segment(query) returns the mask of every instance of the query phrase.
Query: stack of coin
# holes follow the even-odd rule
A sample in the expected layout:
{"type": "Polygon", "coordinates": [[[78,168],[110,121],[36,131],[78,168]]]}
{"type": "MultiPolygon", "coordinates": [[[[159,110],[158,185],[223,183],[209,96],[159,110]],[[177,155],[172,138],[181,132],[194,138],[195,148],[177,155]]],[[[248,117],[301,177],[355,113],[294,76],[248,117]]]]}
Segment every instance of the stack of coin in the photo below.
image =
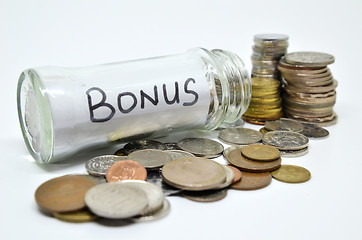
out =
{"type": "Polygon", "coordinates": [[[331,73],[327,66],[328,65],[334,62],[334,56],[325,53],[313,52],[293,52],[285,55],[280,61],[278,68],[282,73],[283,91],[283,109],[285,116],[305,122],[315,123],[321,126],[328,126],[336,123],[336,115],[333,110],[333,107],[336,101],[336,93],[337,81],[333,78],[331,73]]]}
{"type": "Polygon", "coordinates": [[[252,94],[250,104],[246,112],[244,113],[243,118],[247,122],[255,124],[263,124],[265,121],[270,120],[278,119],[283,116],[282,109],[282,99],[280,95],[280,81],[276,79],[263,77],[265,78],[258,77],[260,78],[253,77],[251,78],[252,88],[252,94]]]}
{"type": "Polygon", "coordinates": [[[253,66],[252,71],[252,77],[255,77],[280,79],[280,73],[277,68],[278,66],[279,59],[286,53],[288,45],[288,36],[281,34],[258,34],[254,36],[254,40],[253,53],[251,57],[252,62],[253,66]]]}

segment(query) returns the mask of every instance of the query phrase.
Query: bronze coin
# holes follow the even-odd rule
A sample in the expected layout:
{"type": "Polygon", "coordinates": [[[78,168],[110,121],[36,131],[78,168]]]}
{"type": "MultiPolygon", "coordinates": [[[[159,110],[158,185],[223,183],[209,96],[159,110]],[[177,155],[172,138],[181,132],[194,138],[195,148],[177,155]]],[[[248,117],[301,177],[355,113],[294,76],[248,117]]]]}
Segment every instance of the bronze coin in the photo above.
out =
{"type": "Polygon", "coordinates": [[[308,181],[311,177],[311,173],[306,169],[302,167],[293,165],[283,165],[278,169],[276,170],[271,173],[273,177],[274,178],[280,181],[282,181],[288,183],[300,183],[308,181]]]}
{"type": "Polygon", "coordinates": [[[96,185],[96,182],[91,179],[87,177],[81,176],[68,175],[52,179],[44,183],[39,186],[35,193],[35,199],[37,204],[43,209],[50,212],[67,212],[79,210],[85,207],[84,197],[87,191],[92,187],[96,185]]]}
{"type": "Polygon", "coordinates": [[[242,178],[240,182],[235,183],[230,186],[231,189],[240,190],[254,190],[258,189],[263,188],[269,185],[272,179],[270,172],[259,173],[241,172],[242,174],[242,178]]]}
{"type": "Polygon", "coordinates": [[[276,160],[267,162],[256,161],[250,160],[241,155],[241,149],[243,148],[239,149],[238,148],[229,152],[226,156],[226,158],[229,163],[243,171],[252,172],[265,172],[272,171],[280,167],[281,161],[281,157],[276,160]]]}
{"type": "Polygon", "coordinates": [[[281,157],[280,156],[280,151],[275,147],[268,145],[256,144],[252,144],[254,145],[249,145],[242,148],[241,151],[242,155],[247,158],[251,160],[260,161],[271,161],[276,160],[281,157]]]}
{"type": "Polygon", "coordinates": [[[115,163],[107,170],[106,177],[107,182],[116,182],[124,180],[141,180],[145,181],[147,177],[147,172],[144,166],[137,162],[132,160],[124,160],[115,163]]]}
{"type": "Polygon", "coordinates": [[[226,166],[233,170],[234,174],[234,177],[232,183],[233,184],[241,180],[242,176],[241,171],[238,169],[230,165],[228,165],[226,166]]]}
{"type": "Polygon", "coordinates": [[[96,215],[95,215],[85,208],[80,210],[71,212],[59,213],[54,212],[53,215],[56,218],[62,221],[74,223],[81,223],[90,222],[95,220],[99,217],[96,215]]]}

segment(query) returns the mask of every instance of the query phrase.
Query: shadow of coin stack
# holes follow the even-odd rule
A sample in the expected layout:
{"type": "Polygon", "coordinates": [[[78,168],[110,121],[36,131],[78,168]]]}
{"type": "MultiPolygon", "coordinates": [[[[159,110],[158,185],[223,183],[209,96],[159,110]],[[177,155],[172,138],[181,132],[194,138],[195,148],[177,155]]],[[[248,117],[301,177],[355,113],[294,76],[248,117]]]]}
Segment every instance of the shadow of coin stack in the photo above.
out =
{"type": "Polygon", "coordinates": [[[325,53],[313,52],[293,52],[285,55],[280,61],[278,69],[282,72],[283,92],[283,109],[285,116],[291,118],[305,122],[318,124],[320,127],[332,125],[336,123],[336,115],[333,110],[333,107],[336,101],[336,92],[337,82],[333,77],[327,65],[331,64],[335,61],[333,56],[325,53]]]}
{"type": "Polygon", "coordinates": [[[281,76],[278,67],[279,60],[283,57],[287,50],[288,44],[288,36],[281,34],[259,34],[254,36],[254,40],[253,53],[251,57],[252,63],[253,65],[251,78],[252,88],[252,94],[249,107],[243,116],[244,120],[250,123],[263,125],[265,121],[278,119],[283,116],[282,107],[282,99],[280,95],[281,76]]]}

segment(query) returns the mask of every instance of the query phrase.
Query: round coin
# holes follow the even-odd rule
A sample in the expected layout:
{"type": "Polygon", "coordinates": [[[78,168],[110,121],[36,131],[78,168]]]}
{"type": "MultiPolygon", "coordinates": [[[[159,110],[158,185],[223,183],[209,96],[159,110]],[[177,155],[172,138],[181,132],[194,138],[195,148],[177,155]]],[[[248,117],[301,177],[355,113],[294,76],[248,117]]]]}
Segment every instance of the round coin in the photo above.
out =
{"type": "Polygon", "coordinates": [[[223,166],[211,160],[204,158],[181,158],[169,162],[163,166],[162,171],[162,175],[166,183],[177,188],[185,190],[197,191],[206,190],[212,189],[219,186],[220,184],[225,182],[226,178],[226,173],[223,166]]]}
{"type": "Polygon", "coordinates": [[[234,177],[232,183],[233,184],[241,180],[242,176],[242,174],[240,170],[230,165],[225,166],[229,168],[234,172],[234,177]]]}
{"type": "Polygon", "coordinates": [[[308,138],[303,135],[299,133],[288,131],[272,131],[265,134],[262,140],[264,144],[268,145],[272,145],[280,150],[297,150],[302,149],[307,147],[309,142],[308,138]]]}
{"type": "Polygon", "coordinates": [[[144,166],[145,168],[150,169],[160,168],[161,167],[168,162],[172,160],[170,154],[161,150],[150,149],[146,149],[144,150],[140,150],[134,151],[128,155],[128,159],[136,161],[144,166]]]}
{"type": "Polygon", "coordinates": [[[254,190],[263,188],[269,185],[272,179],[270,172],[259,173],[241,172],[242,174],[242,178],[240,182],[235,183],[230,186],[231,189],[240,190],[254,190]]]}
{"type": "Polygon", "coordinates": [[[147,215],[142,215],[134,217],[133,217],[129,220],[136,222],[140,222],[157,220],[162,218],[166,216],[170,211],[170,205],[169,201],[165,198],[162,206],[159,210],[151,214],[147,215]]]}
{"type": "Polygon", "coordinates": [[[55,213],[57,212],[52,213],[54,217],[62,221],[74,223],[81,223],[90,222],[96,220],[98,217],[85,208],[85,209],[80,210],[71,212],[59,213],[55,213]]]}
{"type": "Polygon", "coordinates": [[[265,128],[271,131],[277,130],[290,131],[301,133],[303,130],[303,125],[299,122],[295,120],[284,118],[280,118],[282,119],[274,120],[270,121],[270,120],[265,122],[265,128]]]}
{"type": "Polygon", "coordinates": [[[91,159],[86,162],[85,167],[88,173],[95,176],[105,176],[107,171],[111,165],[112,165],[118,161],[123,160],[126,158],[114,155],[104,155],[102,156],[98,156],[91,159]]]}
{"type": "Polygon", "coordinates": [[[141,189],[137,187],[116,183],[103,183],[95,186],[88,191],[85,196],[85,201],[90,210],[97,215],[102,217],[114,219],[118,219],[129,218],[143,213],[148,205],[148,199],[146,193],[141,189]]]}
{"type": "Polygon", "coordinates": [[[280,150],[280,155],[284,158],[291,158],[303,156],[307,154],[308,152],[308,147],[305,148],[297,150],[280,150]]]}
{"type": "Polygon", "coordinates": [[[230,168],[229,168],[226,166],[222,165],[224,168],[226,174],[226,178],[224,182],[219,185],[220,186],[215,187],[215,189],[220,189],[225,188],[232,184],[232,183],[234,179],[234,171],[230,168]]]}
{"type": "Polygon", "coordinates": [[[213,140],[204,138],[187,138],[178,142],[178,146],[183,150],[191,153],[197,156],[202,157],[210,158],[219,156],[223,152],[224,148],[222,144],[213,140]]]}
{"type": "Polygon", "coordinates": [[[52,179],[44,183],[39,186],[35,193],[35,199],[37,204],[43,209],[50,212],[67,212],[79,210],[85,207],[84,197],[87,191],[91,188],[96,185],[95,181],[87,177],[81,176],[68,175],[52,179]]]}
{"type": "Polygon", "coordinates": [[[278,169],[276,170],[271,173],[273,177],[274,178],[280,181],[281,181],[289,183],[300,183],[308,181],[311,177],[311,173],[306,169],[302,167],[293,165],[283,165],[278,169]]]}
{"type": "Polygon", "coordinates": [[[191,153],[185,151],[179,150],[165,150],[165,152],[169,154],[171,156],[171,160],[173,160],[186,157],[194,157],[196,156],[191,153]]]}
{"type": "Polygon", "coordinates": [[[165,150],[166,148],[165,144],[162,143],[158,141],[152,140],[138,140],[140,141],[135,141],[128,143],[124,146],[123,151],[126,155],[128,155],[132,152],[137,150],[150,149],[165,150]]]}
{"type": "Polygon", "coordinates": [[[218,201],[226,197],[227,193],[227,189],[225,188],[217,190],[193,191],[184,191],[182,194],[182,196],[190,200],[198,202],[213,202],[218,201]]]}
{"type": "Polygon", "coordinates": [[[241,151],[242,155],[247,158],[252,160],[259,161],[272,161],[277,159],[280,158],[280,151],[275,147],[268,145],[256,144],[252,144],[254,145],[249,145],[242,148],[241,151]]]}
{"type": "Polygon", "coordinates": [[[306,137],[313,138],[323,138],[328,136],[329,134],[328,130],[327,130],[323,128],[318,126],[318,125],[310,123],[302,123],[304,128],[302,134],[306,136],[306,137]]]}
{"type": "Polygon", "coordinates": [[[218,138],[222,141],[228,144],[245,145],[256,143],[260,141],[262,139],[263,135],[259,132],[255,130],[247,128],[228,128],[219,132],[218,138]]]}
{"type": "Polygon", "coordinates": [[[292,52],[294,53],[289,53],[285,55],[285,61],[290,64],[306,66],[315,67],[323,67],[327,65],[332,64],[335,60],[333,56],[329,54],[317,52],[292,52]]]}
{"type": "Polygon", "coordinates": [[[124,180],[146,180],[147,176],[147,172],[144,166],[137,162],[132,160],[123,160],[125,161],[120,161],[112,165],[108,170],[106,174],[107,183],[108,182],[116,182],[124,180]]]}
{"type": "Polygon", "coordinates": [[[256,161],[250,160],[241,155],[241,149],[236,149],[228,153],[226,156],[227,161],[231,164],[244,171],[251,172],[266,172],[274,170],[280,167],[281,161],[281,157],[276,160],[267,162],[256,161]]]}

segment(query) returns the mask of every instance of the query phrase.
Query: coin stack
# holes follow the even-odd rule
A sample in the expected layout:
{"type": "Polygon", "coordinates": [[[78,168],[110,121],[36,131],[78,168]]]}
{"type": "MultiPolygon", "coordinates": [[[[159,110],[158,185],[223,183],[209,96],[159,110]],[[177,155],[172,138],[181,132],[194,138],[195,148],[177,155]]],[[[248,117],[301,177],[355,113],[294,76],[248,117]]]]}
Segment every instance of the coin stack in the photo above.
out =
{"type": "Polygon", "coordinates": [[[305,122],[318,124],[320,126],[329,126],[336,123],[336,115],[333,110],[333,107],[336,101],[336,92],[337,82],[333,77],[328,67],[326,67],[334,62],[334,57],[330,54],[315,52],[293,52],[285,55],[280,61],[278,68],[282,73],[283,91],[283,109],[285,116],[305,122]]]}
{"type": "Polygon", "coordinates": [[[280,58],[286,53],[288,45],[288,36],[280,34],[259,34],[254,36],[254,40],[253,53],[251,57],[253,66],[252,71],[252,92],[251,101],[248,110],[244,113],[243,118],[247,122],[255,124],[262,124],[267,120],[279,119],[282,115],[282,108],[281,104],[282,100],[280,96],[280,73],[277,67],[280,58]]]}

